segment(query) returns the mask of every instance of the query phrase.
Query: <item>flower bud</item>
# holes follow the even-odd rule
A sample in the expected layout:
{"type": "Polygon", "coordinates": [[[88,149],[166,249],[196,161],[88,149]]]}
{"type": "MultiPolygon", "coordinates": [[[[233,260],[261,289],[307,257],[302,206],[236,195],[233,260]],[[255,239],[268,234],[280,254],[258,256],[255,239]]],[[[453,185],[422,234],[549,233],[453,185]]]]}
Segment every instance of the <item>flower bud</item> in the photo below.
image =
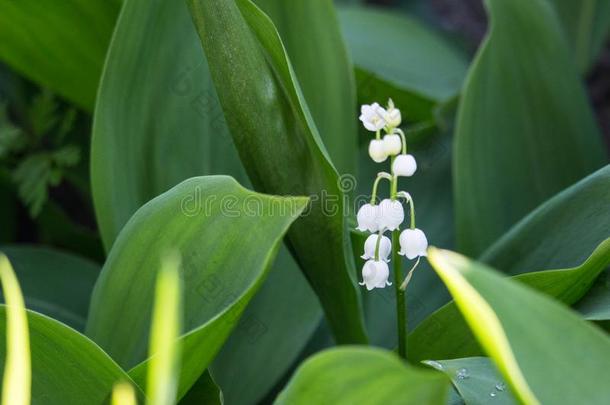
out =
{"type": "Polygon", "coordinates": [[[372,160],[378,163],[384,162],[388,156],[385,150],[383,140],[375,140],[370,140],[369,149],[369,154],[372,160]]]}
{"type": "Polygon", "coordinates": [[[370,105],[361,105],[361,114],[359,118],[367,130],[374,132],[378,131],[385,127],[386,123],[382,116],[386,114],[385,108],[384,110],[378,103],[374,103],[370,105]]]}
{"type": "Polygon", "coordinates": [[[404,221],[404,212],[402,204],[396,200],[384,199],[379,205],[379,218],[378,223],[379,229],[387,229],[392,231],[398,228],[400,224],[404,221]]]}
{"type": "Polygon", "coordinates": [[[392,169],[394,174],[398,176],[404,176],[408,177],[413,175],[417,168],[416,160],[412,155],[408,154],[406,155],[402,154],[397,156],[393,164],[392,169]]]}
{"type": "Polygon", "coordinates": [[[399,240],[401,248],[399,254],[405,256],[410,260],[420,256],[427,256],[427,252],[428,242],[424,232],[419,229],[405,229],[400,235],[399,240]]]}
{"type": "Polygon", "coordinates": [[[366,285],[367,290],[371,290],[375,288],[383,288],[387,285],[392,285],[388,281],[389,273],[389,269],[387,264],[383,261],[379,261],[369,260],[364,265],[362,271],[363,282],[359,283],[361,285],[366,285]]]}
{"type": "MultiPolygon", "coordinates": [[[[373,259],[375,258],[375,252],[379,235],[377,234],[372,234],[365,240],[364,250],[364,254],[360,257],[366,260],[373,259]]],[[[378,256],[379,260],[382,260],[387,262],[392,249],[392,245],[390,239],[387,237],[382,235],[380,240],[378,256]]]]}
{"type": "Polygon", "coordinates": [[[399,109],[395,108],[393,101],[390,99],[388,103],[388,107],[383,116],[384,120],[386,121],[387,125],[393,128],[400,126],[401,122],[401,113],[399,109]]]}
{"type": "Polygon", "coordinates": [[[401,137],[397,134],[389,134],[384,136],[383,143],[384,149],[387,155],[396,155],[401,152],[402,146],[401,137]]]}
{"type": "Polygon", "coordinates": [[[379,206],[368,204],[364,204],[359,210],[357,214],[357,221],[358,225],[356,229],[363,232],[366,231],[373,232],[377,232],[379,228],[379,206]]]}

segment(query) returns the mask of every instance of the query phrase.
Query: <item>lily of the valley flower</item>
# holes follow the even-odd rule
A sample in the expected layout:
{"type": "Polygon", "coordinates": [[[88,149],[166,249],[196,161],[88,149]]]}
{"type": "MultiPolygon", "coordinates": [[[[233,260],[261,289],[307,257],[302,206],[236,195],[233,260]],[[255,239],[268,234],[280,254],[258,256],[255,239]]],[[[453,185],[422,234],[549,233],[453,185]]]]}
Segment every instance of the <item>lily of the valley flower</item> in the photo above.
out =
{"type": "Polygon", "coordinates": [[[408,177],[413,175],[417,168],[417,164],[415,159],[412,155],[408,154],[401,154],[395,158],[392,168],[395,175],[400,176],[404,176],[408,177]]]}
{"type": "Polygon", "coordinates": [[[358,225],[356,229],[363,232],[367,231],[372,232],[377,232],[379,229],[379,206],[370,204],[364,204],[359,210],[357,214],[357,221],[358,225]]]}
{"type": "Polygon", "coordinates": [[[370,141],[368,152],[371,159],[377,163],[383,162],[387,159],[388,155],[386,151],[384,141],[375,139],[370,141]]]}
{"type": "MultiPolygon", "coordinates": [[[[364,250],[364,254],[360,257],[366,260],[375,259],[375,252],[377,245],[377,241],[380,236],[376,234],[372,234],[365,240],[364,250]]],[[[392,249],[391,240],[387,237],[382,235],[379,245],[378,258],[383,261],[387,262],[390,255],[392,249]]]]}
{"type": "Polygon", "coordinates": [[[383,143],[384,149],[387,155],[391,155],[393,156],[398,154],[401,152],[402,146],[401,137],[397,134],[389,134],[384,136],[383,143]]]}
{"type": "Polygon", "coordinates": [[[381,107],[378,103],[374,103],[370,105],[361,105],[361,114],[359,118],[362,122],[367,130],[374,132],[378,131],[382,129],[386,126],[386,122],[383,117],[386,113],[386,110],[381,107]]]}
{"type": "Polygon", "coordinates": [[[361,285],[366,285],[367,290],[371,290],[375,288],[383,288],[387,285],[391,285],[392,283],[388,281],[389,273],[389,269],[387,264],[383,261],[368,260],[364,265],[362,270],[362,274],[363,282],[359,283],[361,285]]]}
{"type": "Polygon", "coordinates": [[[399,109],[395,108],[393,101],[389,98],[388,104],[388,108],[384,112],[383,117],[387,124],[389,126],[393,128],[400,126],[401,122],[401,113],[399,109]]]}
{"type": "Polygon", "coordinates": [[[399,241],[401,248],[398,254],[405,256],[411,260],[417,257],[423,256],[427,256],[428,241],[423,231],[416,228],[414,229],[406,229],[400,234],[399,241]]]}
{"type": "Polygon", "coordinates": [[[379,216],[378,223],[379,229],[386,229],[392,231],[398,228],[404,220],[404,212],[402,204],[398,201],[389,199],[384,199],[379,205],[379,216]]]}

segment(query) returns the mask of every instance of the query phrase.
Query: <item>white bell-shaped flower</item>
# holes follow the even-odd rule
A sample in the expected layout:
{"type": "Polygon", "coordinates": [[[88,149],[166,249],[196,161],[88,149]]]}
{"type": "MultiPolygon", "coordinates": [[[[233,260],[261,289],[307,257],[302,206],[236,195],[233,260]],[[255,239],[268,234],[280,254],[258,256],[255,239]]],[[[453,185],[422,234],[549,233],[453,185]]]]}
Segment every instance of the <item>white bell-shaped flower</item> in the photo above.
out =
{"type": "Polygon", "coordinates": [[[364,204],[359,210],[357,214],[357,221],[358,225],[356,229],[363,232],[367,231],[370,232],[377,232],[379,229],[379,206],[370,204],[364,204]]]}
{"type": "MultiPolygon", "coordinates": [[[[375,259],[375,252],[379,235],[377,234],[371,234],[366,240],[364,246],[364,254],[360,257],[366,260],[375,259]]],[[[387,237],[382,235],[379,244],[379,259],[387,262],[391,252],[392,248],[391,240],[387,237]]]]}
{"type": "Polygon", "coordinates": [[[362,274],[363,282],[359,283],[361,285],[366,285],[367,290],[371,290],[375,288],[383,288],[387,285],[391,285],[392,283],[388,281],[389,273],[389,269],[387,264],[383,261],[379,261],[369,260],[364,265],[362,270],[362,274]]]}
{"type": "Polygon", "coordinates": [[[396,157],[393,164],[392,169],[394,174],[398,176],[404,176],[408,177],[413,175],[417,168],[417,164],[415,159],[412,155],[408,154],[401,154],[396,157]]]}
{"type": "Polygon", "coordinates": [[[394,128],[400,126],[401,122],[401,113],[399,109],[395,108],[393,101],[390,99],[388,103],[388,107],[383,116],[384,120],[386,121],[387,125],[394,128]]]}
{"type": "Polygon", "coordinates": [[[378,223],[379,229],[387,229],[391,231],[398,229],[399,225],[404,221],[404,210],[402,204],[397,200],[384,199],[379,205],[379,216],[378,223]]]}
{"type": "Polygon", "coordinates": [[[384,149],[387,155],[396,155],[400,153],[402,149],[402,145],[401,138],[398,134],[389,134],[384,136],[383,143],[384,149]]]}
{"type": "Polygon", "coordinates": [[[423,231],[417,229],[405,229],[400,235],[399,240],[401,248],[399,254],[405,256],[410,260],[420,256],[427,256],[428,241],[423,231]]]}
{"type": "Polygon", "coordinates": [[[368,152],[369,150],[369,155],[374,162],[378,163],[384,162],[387,159],[388,155],[386,152],[384,142],[385,141],[375,139],[370,141],[369,147],[368,152]]]}
{"type": "Polygon", "coordinates": [[[386,113],[386,110],[377,103],[374,103],[370,105],[361,105],[361,114],[359,118],[362,122],[367,130],[374,132],[378,131],[385,127],[386,123],[383,117],[386,113]]]}

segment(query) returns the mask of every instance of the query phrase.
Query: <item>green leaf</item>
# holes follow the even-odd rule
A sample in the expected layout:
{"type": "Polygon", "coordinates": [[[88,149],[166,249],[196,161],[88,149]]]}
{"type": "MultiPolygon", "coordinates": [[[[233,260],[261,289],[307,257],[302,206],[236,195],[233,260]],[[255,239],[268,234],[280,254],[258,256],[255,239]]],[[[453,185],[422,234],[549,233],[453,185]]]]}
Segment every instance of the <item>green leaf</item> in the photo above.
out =
{"type": "Polygon", "coordinates": [[[307,215],[295,222],[288,235],[297,259],[321,302],[337,341],[341,343],[366,341],[361,312],[361,304],[349,242],[344,242],[346,234],[342,191],[337,173],[330,160],[307,108],[278,34],[269,18],[248,0],[224,0],[213,2],[191,0],[189,4],[207,56],[211,73],[233,137],[245,167],[255,187],[264,192],[282,195],[307,195],[313,198],[307,215]]]}
{"type": "Polygon", "coordinates": [[[126,0],[110,48],[100,87],[93,128],[91,159],[92,190],[97,219],[105,246],[109,250],[116,236],[133,213],[146,202],[184,180],[194,176],[212,174],[230,174],[242,182],[245,177],[225,124],[193,24],[185,4],[181,2],[162,0],[126,0]],[[140,50],[134,54],[134,46],[140,50]]]}
{"type": "Polygon", "coordinates": [[[6,299],[6,306],[5,333],[6,344],[4,348],[4,368],[2,387],[2,405],[29,405],[31,398],[31,379],[32,381],[30,342],[28,323],[23,296],[14,271],[8,259],[4,254],[0,253],[0,279],[2,286],[2,291],[6,299]]]}
{"type": "MultiPolygon", "coordinates": [[[[106,403],[111,394],[113,383],[120,381],[132,382],[129,376],[102,350],[94,343],[81,334],[59,322],[40,314],[27,310],[30,339],[30,347],[32,363],[32,403],[48,405],[83,404],[101,405],[106,403]]],[[[5,344],[7,307],[0,304],[0,368],[5,366],[6,353],[5,344]]]]}
{"type": "Polygon", "coordinates": [[[332,0],[295,0],[288,2],[284,0],[255,0],[256,4],[271,18],[281,37],[316,125],[335,166],[340,173],[354,173],[356,164],[357,133],[355,80],[353,70],[342,36],[332,0]]]}
{"type": "Polygon", "coordinates": [[[610,3],[602,0],[583,0],[579,1],[567,0],[553,0],[550,2],[554,5],[557,12],[578,67],[581,72],[586,73],[597,58],[606,40],[610,26],[610,3]]]}
{"type": "Polygon", "coordinates": [[[211,370],[215,380],[222,388],[225,403],[235,404],[242,403],[249,404],[258,403],[262,398],[276,383],[293,363],[318,325],[321,315],[321,311],[314,294],[309,287],[307,281],[286,249],[281,249],[266,281],[248,306],[230,338],[224,344],[214,361],[211,370]]]}
{"type": "Polygon", "coordinates": [[[13,181],[17,184],[19,197],[28,208],[31,216],[36,217],[40,212],[44,204],[48,198],[48,188],[56,179],[53,175],[52,161],[50,156],[46,153],[35,153],[23,159],[15,169],[12,175],[13,181]]]}
{"type": "Polygon", "coordinates": [[[184,286],[184,334],[181,339],[183,357],[178,398],[182,397],[204,371],[239,320],[240,315],[265,278],[282,238],[288,227],[306,206],[307,199],[274,197],[253,193],[239,186],[233,179],[223,176],[210,176],[190,179],[154,199],[139,209],[124,228],[114,244],[94,290],[86,332],[124,367],[137,366],[130,374],[142,386],[148,363],[145,352],[148,335],[154,282],[161,255],[168,250],[177,250],[183,259],[182,273],[184,286]]]}
{"type": "Polygon", "coordinates": [[[457,95],[461,87],[467,68],[466,56],[445,42],[440,36],[408,15],[374,8],[356,7],[339,7],[339,16],[345,38],[357,69],[358,99],[360,103],[369,103],[374,100],[385,102],[390,96],[400,108],[406,120],[410,121],[433,120],[433,109],[436,104],[447,100],[457,95]]]}
{"type": "MultiPolygon", "coordinates": [[[[409,359],[414,360],[476,356],[482,352],[453,301],[437,311],[420,324],[416,330],[409,336],[409,359]]],[[[610,237],[591,254],[587,260],[578,267],[556,270],[551,270],[527,273],[512,277],[516,280],[567,304],[571,305],[578,301],[590,288],[595,279],[610,263],[610,237]]]]}
{"type": "Polygon", "coordinates": [[[1,250],[8,256],[14,267],[22,288],[27,308],[41,313],[58,320],[78,330],[83,330],[87,316],[91,293],[100,269],[98,265],[90,261],[74,255],[43,247],[12,245],[2,246],[1,250]]]}
{"type": "Polygon", "coordinates": [[[602,331],[583,320],[574,312],[544,295],[520,284],[507,279],[486,266],[451,252],[430,248],[429,258],[436,272],[447,286],[461,312],[480,343],[512,388],[516,396],[524,403],[605,404],[610,394],[610,387],[605,382],[607,365],[610,360],[610,339],[602,331]]]}
{"type": "MultiPolygon", "coordinates": [[[[509,274],[524,274],[519,279],[546,293],[558,298],[569,304],[575,303],[591,287],[591,282],[606,266],[608,243],[603,241],[609,237],[610,217],[607,213],[607,202],[610,198],[610,166],[607,166],[547,201],[517,224],[481,256],[483,261],[509,274]],[[573,268],[573,270],[539,271],[553,268],[573,268]]],[[[473,356],[481,353],[455,305],[451,302],[424,321],[409,337],[410,358],[417,360],[473,356]]]]}
{"type": "Polygon", "coordinates": [[[180,256],[170,253],[162,259],[161,267],[157,276],[149,344],[150,366],[147,370],[147,403],[154,405],[171,405],[176,403],[176,391],[178,384],[178,374],[180,366],[179,360],[181,353],[181,347],[175,343],[181,333],[182,315],[182,287],[180,275],[180,256]]]}
{"type": "Polygon", "coordinates": [[[179,405],[199,405],[203,404],[210,405],[223,405],[224,396],[208,371],[206,371],[189,390],[179,403],[179,405]]]}
{"type": "Polygon", "coordinates": [[[461,397],[467,405],[482,405],[491,403],[501,405],[508,405],[517,404],[509,388],[504,381],[499,375],[497,370],[489,358],[483,357],[473,357],[450,360],[436,360],[424,361],[424,363],[438,370],[443,372],[451,379],[452,383],[459,393],[461,397]]]}
{"type": "Polygon", "coordinates": [[[606,321],[610,320],[610,271],[603,272],[593,285],[593,286],[587,293],[585,297],[576,305],[576,308],[586,319],[594,321],[606,321]]]}
{"type": "MultiPolygon", "coordinates": [[[[110,248],[117,234],[137,209],[151,199],[189,177],[204,174],[229,174],[247,187],[249,183],[230,136],[191,17],[184,2],[164,0],[126,0],[109,53],[109,58],[101,84],[93,131],[92,158],[92,182],[96,214],[106,249],[110,248]],[[140,50],[135,55],[134,46],[140,50]]],[[[214,363],[214,371],[225,396],[232,403],[248,402],[264,395],[295,359],[318,322],[320,312],[317,300],[286,249],[282,248],[269,278],[248,306],[244,318],[227,344],[234,355],[221,355],[214,363]],[[263,334],[256,332],[258,346],[276,350],[273,363],[257,352],[251,342],[250,328],[265,330],[263,334]]]]}
{"type": "Polygon", "coordinates": [[[275,405],[288,404],[294,405],[307,404],[354,404],[359,403],[382,404],[427,404],[431,405],[444,404],[448,391],[448,381],[441,373],[413,368],[405,364],[395,355],[384,350],[361,347],[349,347],[328,350],[311,357],[298,368],[291,380],[275,401],[275,405]]]}
{"type": "Polygon", "coordinates": [[[84,0],[64,1],[60,0],[41,2],[34,0],[0,1],[0,58],[14,69],[43,86],[47,87],[88,110],[92,109],[106,51],[120,6],[120,0],[84,0]]]}
{"type": "Polygon", "coordinates": [[[131,384],[124,382],[118,382],[114,387],[112,392],[112,396],[111,405],[137,405],[137,401],[134,388],[131,384]]]}
{"type": "Polygon", "coordinates": [[[470,255],[478,255],[512,225],[546,199],[600,167],[605,161],[601,139],[583,89],[567,48],[563,46],[562,32],[551,6],[545,0],[486,0],[491,23],[491,30],[470,68],[459,110],[455,144],[454,179],[458,249],[470,255]]]}
{"type": "Polygon", "coordinates": [[[495,243],[481,256],[481,260],[509,274],[517,274],[548,268],[574,267],[582,263],[597,246],[610,236],[610,216],[608,212],[608,201],[610,201],[610,165],[608,165],[551,198],[527,216],[495,243]]]}

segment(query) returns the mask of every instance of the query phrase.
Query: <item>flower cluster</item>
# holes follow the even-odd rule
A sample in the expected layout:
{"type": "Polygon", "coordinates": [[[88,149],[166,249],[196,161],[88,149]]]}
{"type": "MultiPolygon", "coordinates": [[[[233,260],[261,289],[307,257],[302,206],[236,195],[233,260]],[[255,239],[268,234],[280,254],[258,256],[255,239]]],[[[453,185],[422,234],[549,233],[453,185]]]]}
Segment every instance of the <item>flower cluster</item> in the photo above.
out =
{"type": "Polygon", "coordinates": [[[398,177],[411,177],[417,169],[416,159],[407,153],[406,136],[399,127],[402,120],[401,113],[390,99],[386,109],[376,103],[361,106],[360,120],[367,130],[376,133],[375,139],[371,140],[368,149],[371,159],[378,163],[391,159],[391,173],[380,172],[374,182],[370,203],[363,205],[357,213],[357,230],[372,233],[365,242],[364,253],[361,257],[366,260],[362,272],[363,281],[359,285],[365,285],[367,289],[382,288],[393,283],[388,281],[389,275],[388,263],[394,247],[389,238],[383,234],[387,231],[398,231],[405,218],[405,213],[401,199],[410,205],[410,228],[403,230],[398,238],[400,249],[399,253],[411,260],[418,257],[418,261],[412,269],[401,287],[406,286],[421,256],[426,256],[428,243],[424,232],[415,227],[415,214],[414,203],[409,193],[403,191],[397,192],[398,177]],[[390,182],[390,197],[377,204],[377,190],[379,182],[384,179],[390,182]],[[385,132],[382,139],[381,131],[385,132]]]}

